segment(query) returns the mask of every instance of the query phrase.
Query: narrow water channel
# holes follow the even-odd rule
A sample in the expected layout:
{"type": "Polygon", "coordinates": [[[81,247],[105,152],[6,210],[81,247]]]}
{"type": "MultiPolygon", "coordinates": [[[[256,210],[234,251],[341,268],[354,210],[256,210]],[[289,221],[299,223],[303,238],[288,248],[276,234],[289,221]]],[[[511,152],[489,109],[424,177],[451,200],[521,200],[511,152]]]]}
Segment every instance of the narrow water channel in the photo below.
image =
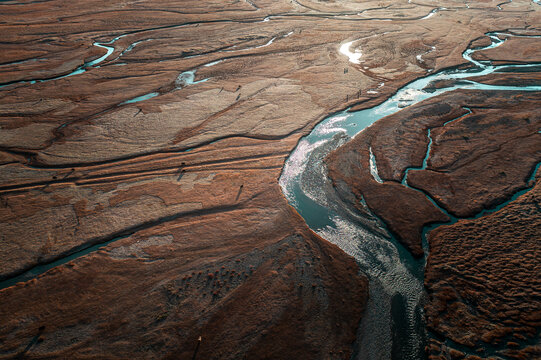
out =
{"type": "MultiPolygon", "coordinates": [[[[446,69],[416,80],[400,89],[394,95],[378,106],[355,112],[343,111],[328,117],[316,126],[310,134],[302,138],[286,162],[280,180],[282,190],[289,202],[301,215],[311,229],[355,258],[362,272],[370,279],[370,295],[367,307],[358,331],[358,340],[355,351],[354,359],[424,359],[425,332],[423,308],[424,289],[423,284],[425,259],[416,260],[387,231],[384,224],[372,214],[365,204],[365,213],[356,210],[342,201],[327,176],[327,171],[323,161],[327,154],[344,144],[379,119],[397,112],[403,108],[456,89],[496,90],[505,91],[541,91],[541,86],[496,86],[477,83],[470,78],[485,76],[494,72],[517,71],[539,71],[540,64],[494,65],[489,62],[476,61],[471,57],[475,52],[499,46],[510,36],[523,36],[493,32],[485,34],[492,40],[489,46],[464,51],[463,58],[472,65],[466,69],[446,69]],[[435,89],[430,85],[438,80],[455,80],[450,87],[435,89]]],[[[371,171],[377,182],[377,166],[372,158],[371,171]]],[[[424,228],[424,236],[430,230],[436,226],[424,228]]],[[[408,187],[406,175],[402,184],[408,187]]],[[[485,212],[476,216],[483,216],[485,212]]]]}

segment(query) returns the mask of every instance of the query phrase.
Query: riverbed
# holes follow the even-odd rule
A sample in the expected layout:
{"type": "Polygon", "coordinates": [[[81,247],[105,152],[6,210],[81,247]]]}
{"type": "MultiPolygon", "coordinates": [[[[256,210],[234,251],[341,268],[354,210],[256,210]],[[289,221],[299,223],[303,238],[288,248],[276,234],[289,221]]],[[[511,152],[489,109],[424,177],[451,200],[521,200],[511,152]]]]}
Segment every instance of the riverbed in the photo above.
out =
{"type": "MultiPolygon", "coordinates": [[[[354,112],[347,110],[329,116],[316,126],[310,134],[301,139],[285,165],[280,180],[281,187],[290,204],[297,209],[311,229],[355,258],[362,271],[370,279],[370,296],[367,309],[360,326],[356,348],[356,359],[423,359],[426,336],[423,318],[423,301],[424,297],[423,278],[425,262],[428,251],[425,234],[441,224],[426,226],[423,232],[425,257],[419,260],[414,258],[386,229],[385,225],[363,204],[365,211],[359,212],[343,201],[328,179],[324,159],[331,152],[349,141],[375,122],[404,108],[450,91],[462,89],[502,91],[541,91],[541,86],[498,86],[482,84],[471,80],[495,73],[513,70],[533,70],[540,64],[494,65],[488,61],[478,61],[473,58],[473,53],[501,46],[509,36],[526,36],[499,32],[490,32],[485,35],[492,41],[488,46],[464,50],[463,57],[471,66],[464,68],[445,69],[409,83],[380,105],[354,112]],[[443,80],[452,80],[448,86],[437,88],[431,85],[443,80]]],[[[362,50],[350,51],[351,41],[342,45],[339,51],[357,64],[362,60],[362,50]]],[[[375,180],[380,182],[375,159],[371,156],[371,172],[375,180]]],[[[493,209],[474,215],[480,217],[499,209],[518,196],[518,192],[509,200],[493,209]]],[[[432,140],[428,131],[429,142],[421,170],[426,167],[432,140]]],[[[407,171],[401,184],[407,187],[407,171]]],[[[434,200],[427,196],[431,202],[447,214],[434,200]]],[[[456,222],[458,218],[450,216],[452,222],[456,222]]],[[[537,172],[538,165],[532,176],[537,172]]]]}

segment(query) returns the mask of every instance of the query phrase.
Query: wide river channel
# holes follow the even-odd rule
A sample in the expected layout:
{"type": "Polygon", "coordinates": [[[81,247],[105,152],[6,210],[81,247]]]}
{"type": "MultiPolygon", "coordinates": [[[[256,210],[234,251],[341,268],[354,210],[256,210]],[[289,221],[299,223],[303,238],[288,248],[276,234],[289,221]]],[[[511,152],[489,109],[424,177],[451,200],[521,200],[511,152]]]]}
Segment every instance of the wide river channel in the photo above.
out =
{"type": "MultiPolygon", "coordinates": [[[[369,279],[369,300],[359,328],[355,354],[355,359],[422,359],[427,336],[424,324],[423,302],[425,295],[423,284],[424,270],[428,248],[426,242],[426,233],[435,226],[425,228],[424,237],[425,258],[420,260],[414,259],[397,240],[385,230],[385,226],[374,216],[364,216],[340,199],[328,178],[324,158],[332,151],[341,146],[378,120],[395,113],[403,108],[456,89],[515,91],[541,91],[541,86],[496,86],[483,84],[470,80],[476,77],[482,77],[495,72],[530,72],[541,71],[541,64],[499,65],[473,60],[472,53],[499,46],[510,36],[527,36],[493,32],[485,34],[492,40],[489,46],[464,51],[463,58],[472,65],[466,69],[446,69],[416,80],[401,88],[391,97],[377,106],[355,112],[344,111],[331,115],[318,124],[309,135],[302,138],[286,162],[280,180],[281,187],[290,204],[299,212],[311,229],[355,258],[361,270],[369,279]],[[430,85],[439,80],[456,80],[448,87],[435,89],[430,85]]],[[[372,157],[370,173],[378,180],[377,165],[372,157]]],[[[495,211],[507,204],[510,200],[491,210],[495,211]]],[[[490,211],[484,211],[475,217],[482,216],[490,211]]],[[[430,151],[431,140],[427,150],[427,158],[430,151]]],[[[405,179],[403,185],[408,186],[405,179]]]]}

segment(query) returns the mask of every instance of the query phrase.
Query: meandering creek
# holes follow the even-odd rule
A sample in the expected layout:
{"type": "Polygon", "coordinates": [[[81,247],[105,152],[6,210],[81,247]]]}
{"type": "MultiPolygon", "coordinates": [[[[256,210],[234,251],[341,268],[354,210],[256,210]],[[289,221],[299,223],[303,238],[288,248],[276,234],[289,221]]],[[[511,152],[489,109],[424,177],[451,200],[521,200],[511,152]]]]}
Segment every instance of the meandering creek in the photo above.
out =
{"type": "MultiPolygon", "coordinates": [[[[455,89],[466,89],[512,91],[541,91],[541,86],[495,86],[475,82],[470,78],[481,77],[496,72],[511,71],[539,71],[540,64],[494,65],[489,62],[476,61],[471,57],[475,52],[499,46],[510,36],[524,36],[493,32],[485,34],[492,40],[489,46],[464,51],[463,58],[472,65],[466,69],[446,69],[416,80],[400,89],[391,97],[376,107],[354,112],[343,111],[328,117],[316,126],[310,134],[301,139],[285,164],[280,180],[280,184],[289,202],[299,212],[311,229],[355,258],[362,272],[370,279],[370,298],[359,329],[355,358],[360,359],[424,359],[425,329],[423,318],[423,279],[425,259],[416,260],[387,231],[381,221],[371,214],[364,204],[368,214],[363,215],[341,200],[327,176],[327,171],[323,160],[329,153],[345,143],[378,120],[397,112],[402,108],[455,89]],[[430,85],[439,80],[456,80],[448,87],[435,89],[430,85]]],[[[350,51],[351,42],[342,45],[339,51],[357,63],[362,61],[361,50],[350,51]]],[[[377,172],[377,165],[372,154],[370,164],[370,171],[375,180],[381,182],[377,172]]],[[[483,216],[488,212],[496,211],[529,189],[524,189],[511,199],[492,210],[479,213],[475,217],[483,216]]],[[[424,247],[427,254],[426,233],[441,224],[424,228],[424,247]]],[[[430,152],[431,140],[429,131],[429,143],[424,161],[421,169],[425,167],[430,152]]],[[[407,187],[407,171],[401,184],[407,187]]],[[[451,217],[453,223],[459,219],[451,217]]]]}

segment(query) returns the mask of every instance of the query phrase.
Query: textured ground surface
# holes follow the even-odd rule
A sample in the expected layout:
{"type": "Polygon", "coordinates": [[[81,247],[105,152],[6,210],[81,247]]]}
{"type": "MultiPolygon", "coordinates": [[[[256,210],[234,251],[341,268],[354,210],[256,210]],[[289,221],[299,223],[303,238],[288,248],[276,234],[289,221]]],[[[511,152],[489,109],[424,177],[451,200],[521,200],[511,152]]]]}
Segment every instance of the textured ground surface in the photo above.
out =
{"type": "Polygon", "coordinates": [[[400,86],[429,71],[462,64],[461,51],[487,31],[510,28],[524,28],[538,19],[533,2],[515,1],[497,7],[493,1],[467,5],[460,0],[441,4],[380,1],[357,2],[281,1],[89,1],[0,1],[0,230],[0,280],[0,359],[20,354],[30,357],[95,358],[158,357],[191,358],[198,336],[202,336],[199,359],[276,358],[349,358],[367,294],[366,282],[351,259],[334,246],[312,234],[284,200],[277,182],[283,163],[299,139],[328,113],[356,104],[367,106],[381,101],[400,86]],[[75,253],[73,259],[23,283],[12,286],[17,276],[75,253]],[[337,50],[346,40],[362,50],[362,64],[353,64],[337,50]],[[101,243],[105,247],[81,257],[80,250],[101,243]],[[186,71],[195,71],[195,85],[178,76],[186,71]],[[96,44],[115,48],[100,64],[91,65],[107,52],[96,44]],[[136,103],[137,97],[153,93],[158,96],[136,103]]]}
{"type": "Polygon", "coordinates": [[[541,222],[540,214],[541,192],[541,182],[539,176],[533,189],[496,213],[474,220],[464,220],[449,226],[443,226],[430,233],[430,255],[425,276],[425,284],[429,293],[429,302],[427,308],[427,325],[433,336],[429,348],[429,354],[434,358],[462,358],[466,354],[473,358],[536,359],[541,357],[541,347],[539,343],[541,324],[541,276],[539,271],[541,222]]]}

